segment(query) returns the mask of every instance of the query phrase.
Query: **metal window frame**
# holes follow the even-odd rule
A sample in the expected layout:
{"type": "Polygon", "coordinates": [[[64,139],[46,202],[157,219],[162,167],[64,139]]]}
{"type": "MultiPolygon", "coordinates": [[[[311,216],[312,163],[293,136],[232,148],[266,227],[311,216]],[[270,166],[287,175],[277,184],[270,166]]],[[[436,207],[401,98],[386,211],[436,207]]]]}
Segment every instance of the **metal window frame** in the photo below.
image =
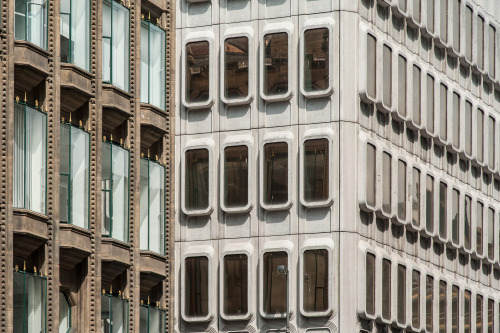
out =
{"type": "MultiPolygon", "coordinates": [[[[108,297],[109,299],[109,305],[108,312],[109,310],[110,328],[111,333],[113,330],[113,299],[118,300],[119,300],[127,305],[127,311],[124,311],[124,333],[128,333],[129,331],[129,313],[128,309],[129,307],[129,303],[128,298],[124,298],[124,294],[119,293],[118,295],[108,294],[107,294],[104,289],[100,297],[108,297]]],[[[103,309],[101,306],[101,314],[103,309]]]]}
{"type": "MultiPolygon", "coordinates": [[[[69,13],[63,12],[61,9],[60,14],[60,16],[67,15],[69,16],[69,61],[67,62],[61,60],[62,63],[69,63],[74,64],[74,59],[72,47],[72,43],[73,39],[72,35],[72,31],[73,15],[75,14],[73,11],[73,0],[67,0],[70,4],[70,11],[69,13]]],[[[89,13],[91,13],[91,2],[88,0],[82,0],[84,1],[88,1],[89,13]]],[[[89,63],[87,64],[88,68],[83,68],[87,70],[90,69],[90,56],[89,59],[89,63]]],[[[88,23],[89,33],[90,31],[90,19],[88,23]]],[[[88,45],[88,51],[90,55],[90,45],[88,45]]],[[[63,0],[61,0],[62,3],[63,0]]]]}
{"type": "MultiPolygon", "coordinates": [[[[17,1],[23,1],[25,4],[24,21],[24,36],[23,40],[24,40],[33,44],[45,50],[47,49],[48,39],[48,9],[47,0],[44,1],[44,4],[40,4],[34,3],[30,0],[14,0],[17,1]],[[32,5],[36,5],[40,6],[45,7],[43,21],[45,28],[45,38],[42,45],[35,44],[28,35],[28,34],[29,29],[28,28],[31,20],[28,17],[29,12],[28,8],[32,5]]],[[[15,22],[15,18],[14,16],[14,20],[15,22]]]]}

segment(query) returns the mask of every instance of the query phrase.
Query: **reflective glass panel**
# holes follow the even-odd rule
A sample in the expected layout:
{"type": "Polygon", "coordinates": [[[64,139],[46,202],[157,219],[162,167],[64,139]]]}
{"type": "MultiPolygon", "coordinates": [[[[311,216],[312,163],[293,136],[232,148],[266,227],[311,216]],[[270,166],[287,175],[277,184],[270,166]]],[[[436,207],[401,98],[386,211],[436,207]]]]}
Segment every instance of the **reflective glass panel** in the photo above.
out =
{"type": "Polygon", "coordinates": [[[232,146],[224,148],[224,185],[224,203],[226,207],[245,207],[248,203],[248,147],[244,145],[240,146],[232,146]]]}
{"type": "Polygon", "coordinates": [[[188,103],[201,103],[209,100],[210,84],[210,70],[209,66],[210,62],[210,58],[209,53],[210,49],[208,41],[195,42],[187,43],[185,47],[186,57],[186,74],[185,98],[188,103]]]}
{"type": "Polygon", "coordinates": [[[185,289],[185,314],[190,317],[204,317],[208,315],[209,311],[208,275],[209,271],[208,267],[209,262],[207,257],[202,256],[200,257],[189,257],[185,259],[185,279],[184,283],[185,289]]]}
{"type": "Polygon", "coordinates": [[[248,311],[248,256],[243,254],[224,255],[224,300],[224,313],[227,315],[245,315],[248,311]]]}
{"type": "Polygon", "coordinates": [[[209,153],[208,149],[195,149],[186,151],[185,156],[185,165],[186,169],[185,178],[185,208],[191,210],[207,209],[209,205],[209,153]]]}
{"type": "Polygon", "coordinates": [[[264,145],[265,162],[264,167],[264,202],[267,204],[285,204],[288,200],[288,144],[285,142],[279,142],[277,143],[269,143],[264,145]]]}
{"type": "Polygon", "coordinates": [[[303,306],[305,311],[310,312],[322,312],[328,310],[329,300],[329,260],[328,251],[324,249],[319,249],[317,250],[308,250],[304,252],[303,258],[304,262],[303,275],[303,306]]]}
{"type": "Polygon", "coordinates": [[[265,95],[279,95],[287,93],[289,89],[288,76],[289,67],[288,62],[288,33],[272,33],[264,36],[264,81],[264,85],[263,89],[265,95]]]}
{"type": "Polygon", "coordinates": [[[304,32],[304,89],[308,92],[325,90],[329,88],[330,77],[330,52],[329,29],[325,28],[320,28],[318,29],[309,29],[304,32]]]}
{"type": "Polygon", "coordinates": [[[224,59],[225,63],[224,84],[224,95],[226,99],[242,99],[247,97],[249,92],[249,42],[248,37],[233,37],[225,40],[224,45],[224,59]]]}
{"type": "Polygon", "coordinates": [[[263,307],[265,313],[270,315],[275,314],[280,314],[285,313],[286,309],[287,289],[286,274],[280,274],[277,269],[281,264],[288,268],[288,254],[282,250],[278,252],[268,252],[264,254],[263,259],[263,302],[264,302],[263,307]]]}
{"type": "Polygon", "coordinates": [[[329,144],[327,139],[314,139],[304,141],[304,171],[303,169],[304,177],[304,198],[306,202],[317,201],[323,201],[328,199],[329,195],[329,144]]]}

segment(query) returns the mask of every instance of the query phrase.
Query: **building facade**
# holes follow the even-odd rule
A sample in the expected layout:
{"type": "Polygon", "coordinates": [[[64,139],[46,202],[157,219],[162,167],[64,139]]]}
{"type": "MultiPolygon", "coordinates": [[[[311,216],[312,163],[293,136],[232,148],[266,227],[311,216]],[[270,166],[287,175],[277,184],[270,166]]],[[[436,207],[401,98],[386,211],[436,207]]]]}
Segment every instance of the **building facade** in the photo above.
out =
{"type": "Polygon", "coordinates": [[[0,3],[1,130],[0,135],[2,154],[1,180],[0,255],[1,278],[0,332],[166,332],[172,329],[171,295],[173,287],[169,272],[172,266],[173,240],[170,236],[172,224],[171,179],[170,175],[172,84],[173,18],[175,14],[169,1],[159,0],[116,1],[112,0],[7,0],[0,3]]]}
{"type": "Polygon", "coordinates": [[[289,297],[290,332],[498,332],[500,327],[500,126],[500,68],[499,35],[500,7],[495,0],[177,0],[176,38],[175,203],[175,319],[175,332],[266,332],[286,330],[287,301],[289,297]]]}

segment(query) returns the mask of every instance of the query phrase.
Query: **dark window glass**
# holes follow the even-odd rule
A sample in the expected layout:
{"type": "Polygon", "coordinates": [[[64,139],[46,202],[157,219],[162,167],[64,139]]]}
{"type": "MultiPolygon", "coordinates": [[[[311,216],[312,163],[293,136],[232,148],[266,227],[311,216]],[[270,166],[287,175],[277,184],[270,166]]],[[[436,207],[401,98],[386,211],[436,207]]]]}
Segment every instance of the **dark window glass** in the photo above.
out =
{"type": "Polygon", "coordinates": [[[417,227],[421,226],[420,225],[420,210],[421,206],[420,202],[420,194],[421,190],[420,185],[420,170],[413,168],[413,172],[412,179],[413,177],[412,192],[412,224],[417,227]]]}
{"type": "Polygon", "coordinates": [[[479,295],[476,295],[476,333],[483,333],[483,297],[479,295]]]}
{"type": "Polygon", "coordinates": [[[494,331],[494,302],[492,299],[488,299],[488,323],[487,332],[489,333],[493,333],[494,331]]]}
{"type": "Polygon", "coordinates": [[[427,28],[429,32],[434,33],[435,29],[434,30],[435,11],[435,7],[434,1],[427,1],[427,28]]]}
{"type": "Polygon", "coordinates": [[[496,50],[496,29],[491,25],[490,24],[488,28],[489,32],[488,35],[489,53],[488,58],[489,68],[488,68],[491,78],[495,76],[495,68],[496,62],[495,64],[496,50]]]}
{"type": "Polygon", "coordinates": [[[413,66],[413,120],[415,124],[420,125],[422,124],[421,115],[421,70],[418,66],[413,66]]]}
{"type": "Polygon", "coordinates": [[[226,39],[224,43],[225,60],[225,74],[224,78],[225,82],[225,87],[224,96],[228,99],[236,99],[245,98],[248,96],[249,78],[248,72],[249,60],[249,41],[247,37],[235,37],[226,39]]]}
{"type": "Polygon", "coordinates": [[[461,16],[460,18],[461,7],[460,0],[453,0],[453,5],[452,3],[453,9],[453,17],[452,21],[453,27],[453,48],[456,50],[460,50],[460,34],[461,16]]]}
{"type": "Polygon", "coordinates": [[[420,272],[413,270],[412,275],[412,324],[415,328],[420,326],[420,272]]]}
{"type": "Polygon", "coordinates": [[[370,315],[375,315],[375,255],[371,253],[368,253],[366,259],[366,312],[370,315]]]}
{"type": "Polygon", "coordinates": [[[322,201],[328,199],[329,193],[329,144],[327,139],[316,139],[312,140],[308,140],[304,142],[304,197],[305,201],[322,201]]]}
{"type": "Polygon", "coordinates": [[[427,331],[432,332],[433,328],[433,322],[434,318],[433,316],[434,294],[434,278],[431,276],[427,275],[426,280],[426,300],[425,305],[426,303],[426,327],[427,331]]]}
{"type": "Polygon", "coordinates": [[[288,256],[286,252],[281,251],[279,252],[266,252],[263,257],[264,273],[263,280],[264,305],[263,303],[264,312],[268,315],[285,313],[286,309],[287,286],[285,274],[279,274],[277,270],[278,266],[283,265],[288,267],[288,256]]]}
{"type": "Polygon", "coordinates": [[[383,101],[385,106],[392,107],[392,52],[391,48],[384,44],[383,53],[383,101]]]}
{"type": "Polygon", "coordinates": [[[476,58],[478,68],[483,69],[484,69],[484,18],[480,16],[478,16],[477,25],[477,59],[476,58]]]}
{"type": "Polygon", "coordinates": [[[209,312],[208,286],[208,266],[209,262],[207,257],[200,256],[202,257],[189,257],[185,259],[185,315],[192,317],[203,317],[207,316],[209,312]]]}
{"type": "Polygon", "coordinates": [[[440,280],[439,283],[439,332],[442,333],[446,333],[447,331],[447,294],[446,296],[447,290],[447,283],[444,281],[440,280]]]}
{"type": "Polygon", "coordinates": [[[478,107],[477,111],[476,138],[476,145],[477,143],[476,151],[477,159],[481,164],[484,160],[484,112],[480,109],[478,107]]]}
{"type": "Polygon", "coordinates": [[[272,34],[268,34],[264,36],[264,93],[267,95],[278,95],[287,93],[289,84],[288,81],[288,33],[274,33],[272,34]]]}
{"type": "Polygon", "coordinates": [[[387,320],[390,320],[391,312],[391,262],[387,259],[383,259],[382,266],[382,317],[387,320]]]}
{"type": "MultiPolygon", "coordinates": [[[[406,167],[406,163],[399,159],[398,164],[398,218],[402,220],[406,220],[406,167]]],[[[373,176],[375,177],[375,173],[373,176]]]]}
{"type": "Polygon", "coordinates": [[[312,312],[316,312],[327,311],[329,302],[328,296],[329,292],[328,278],[329,272],[329,260],[328,251],[324,249],[320,249],[316,250],[308,250],[304,252],[303,287],[303,306],[305,311],[312,312]]]}
{"type": "Polygon", "coordinates": [[[367,147],[366,172],[367,170],[366,179],[366,196],[367,204],[371,206],[371,207],[375,207],[376,185],[376,150],[374,146],[368,143],[367,147]]]}
{"type": "Polygon", "coordinates": [[[398,265],[397,278],[397,318],[398,322],[402,323],[406,323],[406,267],[402,265],[398,265]]]}
{"type": "Polygon", "coordinates": [[[495,165],[495,122],[494,118],[490,117],[488,119],[488,165],[490,169],[494,169],[495,165]]]}
{"type": "Polygon", "coordinates": [[[376,40],[374,36],[368,34],[367,39],[367,93],[370,97],[375,98],[376,96],[376,68],[377,64],[376,53],[376,40]]]}
{"type": "Polygon", "coordinates": [[[392,160],[391,155],[384,151],[383,156],[383,167],[382,172],[383,174],[382,181],[383,194],[382,199],[383,199],[382,206],[382,211],[390,215],[392,207],[392,160]]]}
{"type": "Polygon", "coordinates": [[[458,333],[459,331],[459,318],[460,320],[459,313],[459,290],[458,286],[454,285],[452,287],[452,319],[451,317],[452,323],[452,333],[458,333]]]}
{"type": "Polygon", "coordinates": [[[206,102],[209,98],[210,79],[209,76],[209,51],[210,49],[208,41],[202,41],[198,42],[194,42],[186,44],[186,90],[185,97],[187,102],[192,103],[206,102]]]}
{"type": "Polygon", "coordinates": [[[447,140],[448,139],[447,130],[448,118],[447,111],[448,103],[447,105],[448,90],[446,86],[442,84],[440,86],[440,136],[443,140],[447,140]]]}
{"type": "Polygon", "coordinates": [[[421,22],[421,0],[413,0],[413,16],[416,22],[421,22]]]}
{"type": "Polygon", "coordinates": [[[490,260],[494,260],[494,211],[491,207],[488,210],[488,230],[487,234],[488,250],[488,257],[490,260]]]}
{"type": "Polygon", "coordinates": [[[248,147],[243,145],[241,146],[236,146],[226,147],[224,150],[224,173],[225,171],[224,204],[228,207],[239,207],[246,206],[248,202],[248,147]]]}
{"type": "Polygon", "coordinates": [[[434,179],[432,176],[428,175],[426,177],[426,230],[431,234],[434,230],[434,179]]]}
{"type": "Polygon", "coordinates": [[[435,96],[434,87],[434,83],[435,81],[433,76],[429,75],[427,75],[427,111],[426,109],[427,116],[427,128],[430,132],[434,133],[434,94],[435,96]]]}
{"type": "Polygon", "coordinates": [[[465,289],[464,294],[464,333],[471,333],[471,292],[465,289]]]}
{"type": "Polygon", "coordinates": [[[442,40],[446,43],[448,40],[448,0],[440,0],[440,6],[441,4],[440,11],[440,36],[442,40]]]}
{"type": "Polygon", "coordinates": [[[327,90],[329,86],[329,66],[330,68],[329,57],[330,48],[329,41],[329,29],[325,28],[318,29],[312,29],[304,31],[304,88],[306,92],[317,91],[327,90]]]}
{"type": "Polygon", "coordinates": [[[233,255],[228,255],[224,256],[224,313],[227,315],[245,315],[248,311],[248,257],[244,254],[235,254],[233,255]]]}
{"type": "Polygon", "coordinates": [[[477,202],[477,206],[476,227],[476,250],[479,255],[483,255],[483,210],[484,206],[481,202],[477,202]]]}
{"type": "Polygon", "coordinates": [[[457,93],[453,93],[453,116],[452,121],[453,129],[452,127],[453,146],[456,148],[460,147],[460,97],[457,93]]]}
{"type": "Polygon", "coordinates": [[[403,56],[399,55],[398,60],[398,111],[403,117],[407,115],[407,108],[406,110],[407,104],[407,60],[403,56]]]}
{"type": "Polygon", "coordinates": [[[459,223],[460,219],[459,202],[459,194],[458,190],[454,189],[453,188],[452,195],[452,241],[456,244],[460,243],[459,242],[459,223]]]}
{"type": "Polygon", "coordinates": [[[472,153],[472,105],[470,101],[466,101],[465,106],[465,152],[470,156],[472,153]]]}
{"type": "Polygon", "coordinates": [[[280,142],[278,143],[269,143],[264,146],[265,159],[264,182],[264,202],[267,204],[285,204],[288,200],[288,144],[284,142],[280,142]]]}
{"type": "Polygon", "coordinates": [[[471,249],[471,242],[472,228],[471,219],[472,215],[471,210],[472,201],[471,197],[467,196],[465,196],[464,213],[464,247],[469,250],[471,249]]]}
{"type": "Polygon", "coordinates": [[[186,169],[185,180],[185,204],[186,208],[191,210],[204,209],[209,206],[209,154],[208,149],[196,149],[186,151],[185,156],[186,169]]]}
{"type": "Polygon", "coordinates": [[[446,238],[447,234],[447,185],[444,183],[440,182],[439,195],[439,236],[440,236],[444,239],[446,238]]]}

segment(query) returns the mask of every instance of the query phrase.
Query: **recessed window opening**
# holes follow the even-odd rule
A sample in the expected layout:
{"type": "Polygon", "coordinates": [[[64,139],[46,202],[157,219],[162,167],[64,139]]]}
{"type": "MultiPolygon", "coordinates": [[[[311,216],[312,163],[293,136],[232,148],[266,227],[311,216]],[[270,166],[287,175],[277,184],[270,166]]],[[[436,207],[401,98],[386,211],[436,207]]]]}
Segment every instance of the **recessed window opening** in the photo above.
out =
{"type": "Polygon", "coordinates": [[[205,148],[197,149],[187,150],[185,154],[185,165],[186,169],[185,178],[185,207],[189,210],[197,210],[209,208],[209,151],[205,148]]]}
{"type": "Polygon", "coordinates": [[[327,249],[318,249],[316,250],[308,250],[304,252],[303,258],[304,262],[303,277],[303,306],[305,311],[310,312],[325,312],[329,307],[329,257],[327,249]]]}
{"type": "Polygon", "coordinates": [[[248,256],[245,254],[224,255],[224,286],[224,300],[223,298],[224,312],[227,315],[243,315],[248,313],[248,256]]]}
{"type": "Polygon", "coordinates": [[[327,139],[312,139],[304,141],[304,185],[304,198],[306,202],[322,201],[327,200],[329,196],[329,143],[327,139]]]}
{"type": "Polygon", "coordinates": [[[248,195],[249,186],[248,181],[249,164],[248,157],[248,146],[244,145],[239,146],[232,146],[224,148],[224,203],[227,208],[242,207],[247,205],[249,200],[248,195]]]}
{"type": "Polygon", "coordinates": [[[288,74],[289,69],[288,48],[288,34],[284,32],[276,33],[266,34],[264,37],[264,81],[264,94],[269,96],[274,95],[281,95],[287,93],[289,89],[288,74]]]}
{"type": "Polygon", "coordinates": [[[285,204],[288,200],[288,166],[288,144],[285,142],[277,142],[275,143],[268,143],[264,145],[265,166],[264,175],[264,202],[271,205],[276,204],[285,204]]]}
{"type": "Polygon", "coordinates": [[[401,160],[398,160],[398,218],[402,220],[406,220],[406,176],[407,178],[406,169],[406,163],[401,160]]]}
{"type": "Polygon", "coordinates": [[[310,29],[305,31],[303,36],[304,40],[304,88],[306,92],[324,91],[329,88],[330,82],[330,33],[328,28],[320,28],[316,29],[310,29]]]}
{"type": "Polygon", "coordinates": [[[228,38],[224,41],[224,71],[225,69],[224,78],[224,95],[227,100],[237,99],[243,99],[247,97],[249,93],[249,38],[244,36],[228,38]]]}
{"type": "Polygon", "coordinates": [[[284,251],[278,251],[276,252],[266,252],[263,257],[263,309],[265,313],[269,315],[285,313],[286,309],[287,291],[286,274],[279,274],[277,268],[281,265],[288,267],[288,254],[284,251]]]}
{"type": "Polygon", "coordinates": [[[209,313],[209,282],[208,284],[209,262],[208,257],[202,256],[197,257],[189,257],[185,259],[185,310],[184,308],[186,316],[191,317],[206,317],[209,313]]]}
{"type": "Polygon", "coordinates": [[[208,102],[210,95],[210,45],[208,41],[199,41],[197,42],[193,42],[187,43],[185,47],[186,57],[186,74],[185,98],[187,103],[199,103],[208,102]]]}

